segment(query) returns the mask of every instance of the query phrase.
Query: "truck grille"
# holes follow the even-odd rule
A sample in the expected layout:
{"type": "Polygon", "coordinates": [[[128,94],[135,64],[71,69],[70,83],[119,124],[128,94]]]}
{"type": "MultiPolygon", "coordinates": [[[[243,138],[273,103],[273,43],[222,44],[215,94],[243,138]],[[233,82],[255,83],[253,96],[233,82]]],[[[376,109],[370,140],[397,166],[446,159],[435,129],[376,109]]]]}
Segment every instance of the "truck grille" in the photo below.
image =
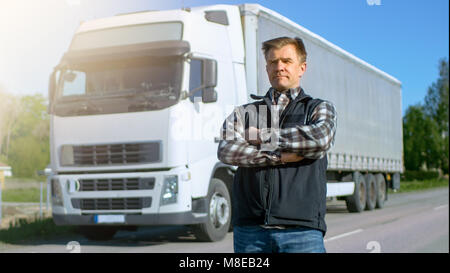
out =
{"type": "Polygon", "coordinates": [[[126,164],[147,163],[159,162],[161,159],[160,142],[147,142],[145,143],[129,143],[105,145],[91,145],[73,146],[73,165],[83,166],[100,165],[126,164]]]}
{"type": "Polygon", "coordinates": [[[77,199],[75,198],[71,200],[73,208],[77,209],[86,210],[136,210],[150,207],[152,199],[151,197],[146,197],[144,198],[113,198],[91,199],[77,199]]]}
{"type": "Polygon", "coordinates": [[[80,185],[79,191],[110,191],[133,190],[150,190],[154,188],[155,182],[155,177],[150,177],[148,178],[122,178],[100,179],[79,179],[80,185]]]}

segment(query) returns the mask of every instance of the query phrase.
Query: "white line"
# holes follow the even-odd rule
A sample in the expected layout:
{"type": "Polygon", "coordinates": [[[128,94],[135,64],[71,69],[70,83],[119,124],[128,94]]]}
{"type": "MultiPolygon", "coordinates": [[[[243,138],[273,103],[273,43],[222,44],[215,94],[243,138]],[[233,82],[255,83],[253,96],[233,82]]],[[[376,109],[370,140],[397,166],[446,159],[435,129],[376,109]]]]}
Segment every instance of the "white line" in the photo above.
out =
{"type": "Polygon", "coordinates": [[[338,239],[348,236],[358,233],[359,233],[363,231],[363,229],[359,229],[349,232],[338,235],[324,240],[324,242],[327,242],[338,239]]]}
{"type": "Polygon", "coordinates": [[[438,210],[449,206],[448,205],[447,203],[446,205],[444,205],[433,208],[434,210],[438,210]]]}

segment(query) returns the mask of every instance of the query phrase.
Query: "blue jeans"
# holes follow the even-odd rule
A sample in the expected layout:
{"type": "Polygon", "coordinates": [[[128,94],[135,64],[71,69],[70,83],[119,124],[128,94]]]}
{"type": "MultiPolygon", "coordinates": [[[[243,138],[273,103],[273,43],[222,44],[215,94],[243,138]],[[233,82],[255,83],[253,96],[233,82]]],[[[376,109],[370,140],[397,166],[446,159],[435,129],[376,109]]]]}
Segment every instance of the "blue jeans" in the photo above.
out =
{"type": "Polygon", "coordinates": [[[323,233],[319,230],[304,227],[300,227],[284,229],[267,229],[257,225],[255,226],[233,226],[234,248],[235,253],[317,253],[325,253],[326,251],[324,246],[323,233]]]}

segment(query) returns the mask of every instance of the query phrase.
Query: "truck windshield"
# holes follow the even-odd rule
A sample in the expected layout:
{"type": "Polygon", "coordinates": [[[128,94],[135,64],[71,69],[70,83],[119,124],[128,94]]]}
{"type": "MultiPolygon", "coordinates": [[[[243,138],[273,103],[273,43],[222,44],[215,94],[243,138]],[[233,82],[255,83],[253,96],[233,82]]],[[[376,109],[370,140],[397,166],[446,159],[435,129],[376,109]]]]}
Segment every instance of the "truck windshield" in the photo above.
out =
{"type": "Polygon", "coordinates": [[[182,61],[180,57],[154,57],[125,60],[120,60],[72,65],[62,72],[58,95],[59,99],[57,104],[74,101],[89,100],[90,104],[95,103],[99,104],[114,100],[121,99],[122,110],[113,109],[107,110],[106,106],[100,108],[109,113],[114,112],[132,111],[132,109],[152,110],[167,107],[176,103],[178,99],[181,87],[182,61]],[[124,99],[131,104],[125,109],[123,109],[124,99]],[[147,107],[141,108],[135,106],[139,104],[145,104],[147,107]]]}

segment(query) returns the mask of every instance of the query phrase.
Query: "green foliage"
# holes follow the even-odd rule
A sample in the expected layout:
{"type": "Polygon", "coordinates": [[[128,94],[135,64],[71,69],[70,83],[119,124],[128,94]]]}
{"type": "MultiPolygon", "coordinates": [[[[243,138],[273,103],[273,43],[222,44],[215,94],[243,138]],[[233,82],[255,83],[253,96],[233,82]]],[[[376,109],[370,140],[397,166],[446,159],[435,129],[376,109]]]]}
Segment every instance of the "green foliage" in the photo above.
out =
{"type": "Polygon", "coordinates": [[[438,125],[440,132],[447,132],[448,135],[449,127],[449,67],[448,63],[445,59],[441,59],[439,63],[439,78],[429,88],[427,94],[425,98],[425,107],[426,113],[436,121],[438,125]]]}
{"type": "Polygon", "coordinates": [[[449,69],[448,60],[442,59],[439,63],[439,77],[429,88],[423,104],[411,106],[407,109],[403,120],[404,154],[405,166],[407,170],[416,170],[432,168],[436,168],[441,170],[445,173],[449,174],[449,74],[448,76],[449,69]]]}
{"type": "MultiPolygon", "coordinates": [[[[38,203],[40,200],[40,189],[38,188],[20,188],[18,189],[6,189],[2,191],[2,201],[7,202],[14,202],[27,203],[29,202],[34,203],[38,203]]],[[[44,204],[45,203],[47,199],[47,191],[46,186],[44,186],[42,196],[44,204]]]]}
{"type": "Polygon", "coordinates": [[[44,142],[32,136],[26,136],[24,137],[18,137],[12,142],[11,146],[9,159],[8,161],[12,168],[14,172],[14,176],[19,177],[33,177],[37,176],[37,171],[45,169],[49,162],[49,148],[48,141],[44,142]]]}
{"type": "Polygon", "coordinates": [[[402,180],[410,181],[417,180],[427,180],[438,179],[439,177],[439,172],[435,171],[414,171],[408,170],[403,173],[403,174],[402,180]]]}
{"type": "Polygon", "coordinates": [[[449,65],[447,60],[441,59],[439,63],[439,78],[429,88],[425,100],[424,108],[428,116],[430,116],[437,124],[439,134],[441,135],[439,149],[439,156],[435,159],[439,163],[439,167],[446,173],[449,173],[449,65]]]}
{"type": "Polygon", "coordinates": [[[3,145],[0,151],[0,156],[3,161],[12,167],[13,175],[17,177],[37,177],[37,170],[43,170],[49,163],[49,117],[47,113],[47,103],[45,98],[39,94],[20,97],[17,101],[19,105],[15,108],[20,110],[10,115],[6,116],[7,120],[3,123],[9,124],[7,134],[4,134],[0,140],[3,145]]]}
{"type": "MultiPolygon", "coordinates": [[[[436,179],[418,180],[406,181],[402,181],[400,189],[395,192],[399,193],[417,191],[427,190],[435,188],[438,188],[447,187],[448,189],[449,183],[448,177],[447,179],[436,179]]],[[[389,189],[389,193],[394,193],[393,190],[389,189]]]]}
{"type": "Polygon", "coordinates": [[[436,163],[436,157],[439,157],[439,140],[440,138],[436,124],[430,117],[426,116],[422,106],[410,106],[407,110],[403,120],[404,155],[405,161],[405,166],[407,170],[419,170],[425,163],[427,167],[438,167],[436,163]]]}

